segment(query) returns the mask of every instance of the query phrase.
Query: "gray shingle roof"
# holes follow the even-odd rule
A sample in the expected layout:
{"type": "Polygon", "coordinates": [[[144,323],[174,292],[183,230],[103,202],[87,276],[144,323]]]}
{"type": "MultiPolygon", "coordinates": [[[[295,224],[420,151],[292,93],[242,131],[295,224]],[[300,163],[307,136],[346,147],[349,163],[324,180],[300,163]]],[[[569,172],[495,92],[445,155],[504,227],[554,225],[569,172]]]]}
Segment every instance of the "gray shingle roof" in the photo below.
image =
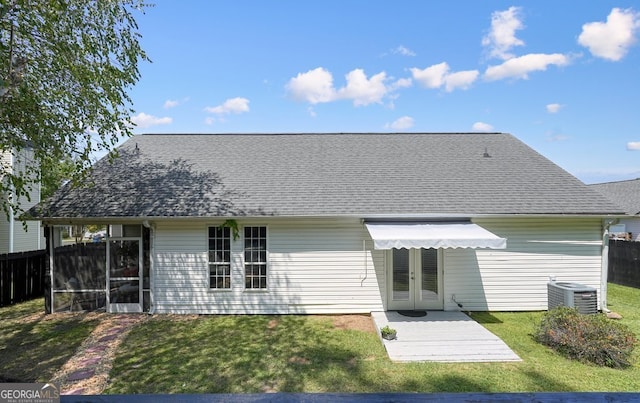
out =
{"type": "Polygon", "coordinates": [[[61,189],[53,199],[41,204],[39,215],[44,218],[69,217],[149,217],[184,216],[194,217],[271,215],[282,216],[465,216],[511,214],[593,214],[620,213],[620,208],[509,134],[493,133],[401,133],[335,134],[209,134],[139,135],[128,140],[120,149],[121,157],[111,166],[107,160],[98,161],[92,174],[93,187],[61,189]]]}
{"type": "Polygon", "coordinates": [[[599,192],[626,211],[629,215],[640,215],[640,178],[637,179],[588,185],[593,189],[599,192]]]}

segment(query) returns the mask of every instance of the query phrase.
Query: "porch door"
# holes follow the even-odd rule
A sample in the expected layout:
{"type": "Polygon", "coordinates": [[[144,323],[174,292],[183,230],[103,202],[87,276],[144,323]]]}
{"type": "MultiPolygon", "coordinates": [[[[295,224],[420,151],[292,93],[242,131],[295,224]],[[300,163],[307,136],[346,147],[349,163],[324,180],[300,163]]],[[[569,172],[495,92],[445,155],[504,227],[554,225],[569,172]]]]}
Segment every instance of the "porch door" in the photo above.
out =
{"type": "Polygon", "coordinates": [[[388,310],[443,310],[442,274],[440,252],[436,249],[392,249],[389,253],[388,276],[389,280],[388,305],[388,310]]]}
{"type": "Polygon", "coordinates": [[[108,302],[107,308],[109,312],[142,312],[142,286],[141,282],[142,258],[142,243],[140,238],[126,238],[109,238],[107,244],[108,290],[107,294],[108,302]]]}

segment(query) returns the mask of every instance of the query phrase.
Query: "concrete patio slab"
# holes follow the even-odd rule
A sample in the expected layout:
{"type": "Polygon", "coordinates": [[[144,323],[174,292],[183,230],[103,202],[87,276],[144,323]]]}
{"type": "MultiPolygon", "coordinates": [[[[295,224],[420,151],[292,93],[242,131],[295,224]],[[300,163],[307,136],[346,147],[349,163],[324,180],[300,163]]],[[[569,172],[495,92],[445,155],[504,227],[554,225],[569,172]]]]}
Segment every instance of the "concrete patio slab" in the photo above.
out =
{"type": "Polygon", "coordinates": [[[387,325],[397,330],[397,340],[382,340],[389,356],[392,361],[404,362],[421,361],[452,362],[485,362],[522,361],[519,357],[499,338],[465,314],[460,312],[429,311],[425,317],[407,317],[393,311],[371,313],[378,330],[387,325]]]}

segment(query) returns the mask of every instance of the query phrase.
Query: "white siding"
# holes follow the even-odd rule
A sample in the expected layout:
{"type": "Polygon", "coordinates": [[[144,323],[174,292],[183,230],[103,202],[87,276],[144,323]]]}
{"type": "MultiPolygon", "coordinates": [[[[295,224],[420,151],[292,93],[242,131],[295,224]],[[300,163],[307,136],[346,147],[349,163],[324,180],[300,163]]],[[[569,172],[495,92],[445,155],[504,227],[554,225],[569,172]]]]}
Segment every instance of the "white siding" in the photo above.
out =
{"type": "Polygon", "coordinates": [[[13,252],[19,252],[43,249],[45,246],[43,232],[39,221],[27,221],[26,231],[21,220],[16,219],[14,222],[14,248],[13,252]]]}
{"type": "MultiPolygon", "coordinates": [[[[11,227],[6,215],[4,211],[0,209],[0,253],[9,253],[9,246],[10,232],[11,227]]],[[[0,180],[3,180],[5,172],[11,172],[13,168],[12,165],[12,154],[8,151],[0,151],[0,180]]],[[[6,199],[7,195],[5,194],[0,194],[3,199],[6,199]]]]}
{"type": "Polygon", "coordinates": [[[596,288],[600,299],[602,230],[601,219],[559,218],[522,218],[518,219],[479,219],[473,221],[494,233],[507,239],[507,250],[469,249],[449,249],[444,251],[444,294],[445,310],[455,310],[460,308],[452,301],[452,294],[465,310],[478,311],[514,311],[547,309],[547,284],[551,275],[558,281],[576,282],[596,288]]]}
{"type": "MultiPolygon", "coordinates": [[[[203,223],[157,223],[154,248],[154,305],[158,313],[360,313],[383,309],[384,260],[381,252],[365,250],[364,240],[368,235],[359,220],[276,220],[265,221],[237,221],[241,225],[267,225],[268,258],[269,264],[268,290],[244,290],[244,284],[242,239],[232,242],[232,290],[209,290],[209,272],[207,260],[207,225],[203,223]]],[[[369,242],[366,249],[372,249],[369,242]]]]}
{"type": "MultiPolygon", "coordinates": [[[[26,221],[26,231],[21,220],[15,217],[12,228],[4,212],[0,212],[0,253],[17,252],[44,249],[44,239],[41,227],[40,221],[26,221]],[[13,249],[10,250],[9,240],[11,230],[13,237],[13,249]]],[[[3,171],[25,172],[27,165],[34,163],[34,154],[32,150],[28,149],[24,149],[18,154],[16,158],[12,158],[11,153],[7,151],[0,156],[3,171]]],[[[29,199],[25,196],[21,196],[19,201],[22,209],[27,210],[40,202],[40,182],[33,185],[29,192],[29,199]]]]}
{"type": "MultiPolygon", "coordinates": [[[[261,314],[272,313],[359,313],[386,309],[386,271],[383,251],[373,251],[372,241],[359,219],[286,219],[270,218],[263,221],[237,220],[240,225],[266,225],[268,230],[269,285],[266,291],[244,290],[243,255],[242,239],[232,242],[232,290],[209,290],[207,252],[207,227],[221,222],[204,223],[179,221],[156,222],[155,227],[152,283],[155,311],[159,313],[261,314]]],[[[547,283],[552,275],[559,281],[577,282],[596,288],[600,299],[601,257],[601,220],[597,218],[497,218],[473,221],[498,235],[507,238],[507,250],[448,249],[443,251],[444,310],[460,309],[451,299],[453,294],[464,310],[491,310],[500,311],[543,310],[547,308],[547,283]]]]}

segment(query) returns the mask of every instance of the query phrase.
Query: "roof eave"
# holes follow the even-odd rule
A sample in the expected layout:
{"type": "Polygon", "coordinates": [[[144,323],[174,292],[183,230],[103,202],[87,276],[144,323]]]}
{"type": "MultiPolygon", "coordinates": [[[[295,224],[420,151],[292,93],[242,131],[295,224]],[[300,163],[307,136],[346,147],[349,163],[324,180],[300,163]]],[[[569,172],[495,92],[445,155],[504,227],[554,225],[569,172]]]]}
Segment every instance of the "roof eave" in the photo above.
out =
{"type": "Polygon", "coordinates": [[[145,221],[151,222],[160,221],[212,221],[228,219],[256,220],[273,219],[320,219],[324,218],[367,219],[393,219],[408,220],[413,219],[422,220],[488,218],[511,218],[515,217],[524,218],[616,218],[634,217],[625,213],[618,212],[586,213],[495,213],[488,214],[467,213],[459,213],[417,214],[348,214],[342,215],[330,214],[308,215],[276,215],[218,216],[126,216],[116,217],[112,216],[104,217],[47,217],[33,218],[33,220],[40,221],[45,225],[105,224],[139,223],[145,221]]]}

